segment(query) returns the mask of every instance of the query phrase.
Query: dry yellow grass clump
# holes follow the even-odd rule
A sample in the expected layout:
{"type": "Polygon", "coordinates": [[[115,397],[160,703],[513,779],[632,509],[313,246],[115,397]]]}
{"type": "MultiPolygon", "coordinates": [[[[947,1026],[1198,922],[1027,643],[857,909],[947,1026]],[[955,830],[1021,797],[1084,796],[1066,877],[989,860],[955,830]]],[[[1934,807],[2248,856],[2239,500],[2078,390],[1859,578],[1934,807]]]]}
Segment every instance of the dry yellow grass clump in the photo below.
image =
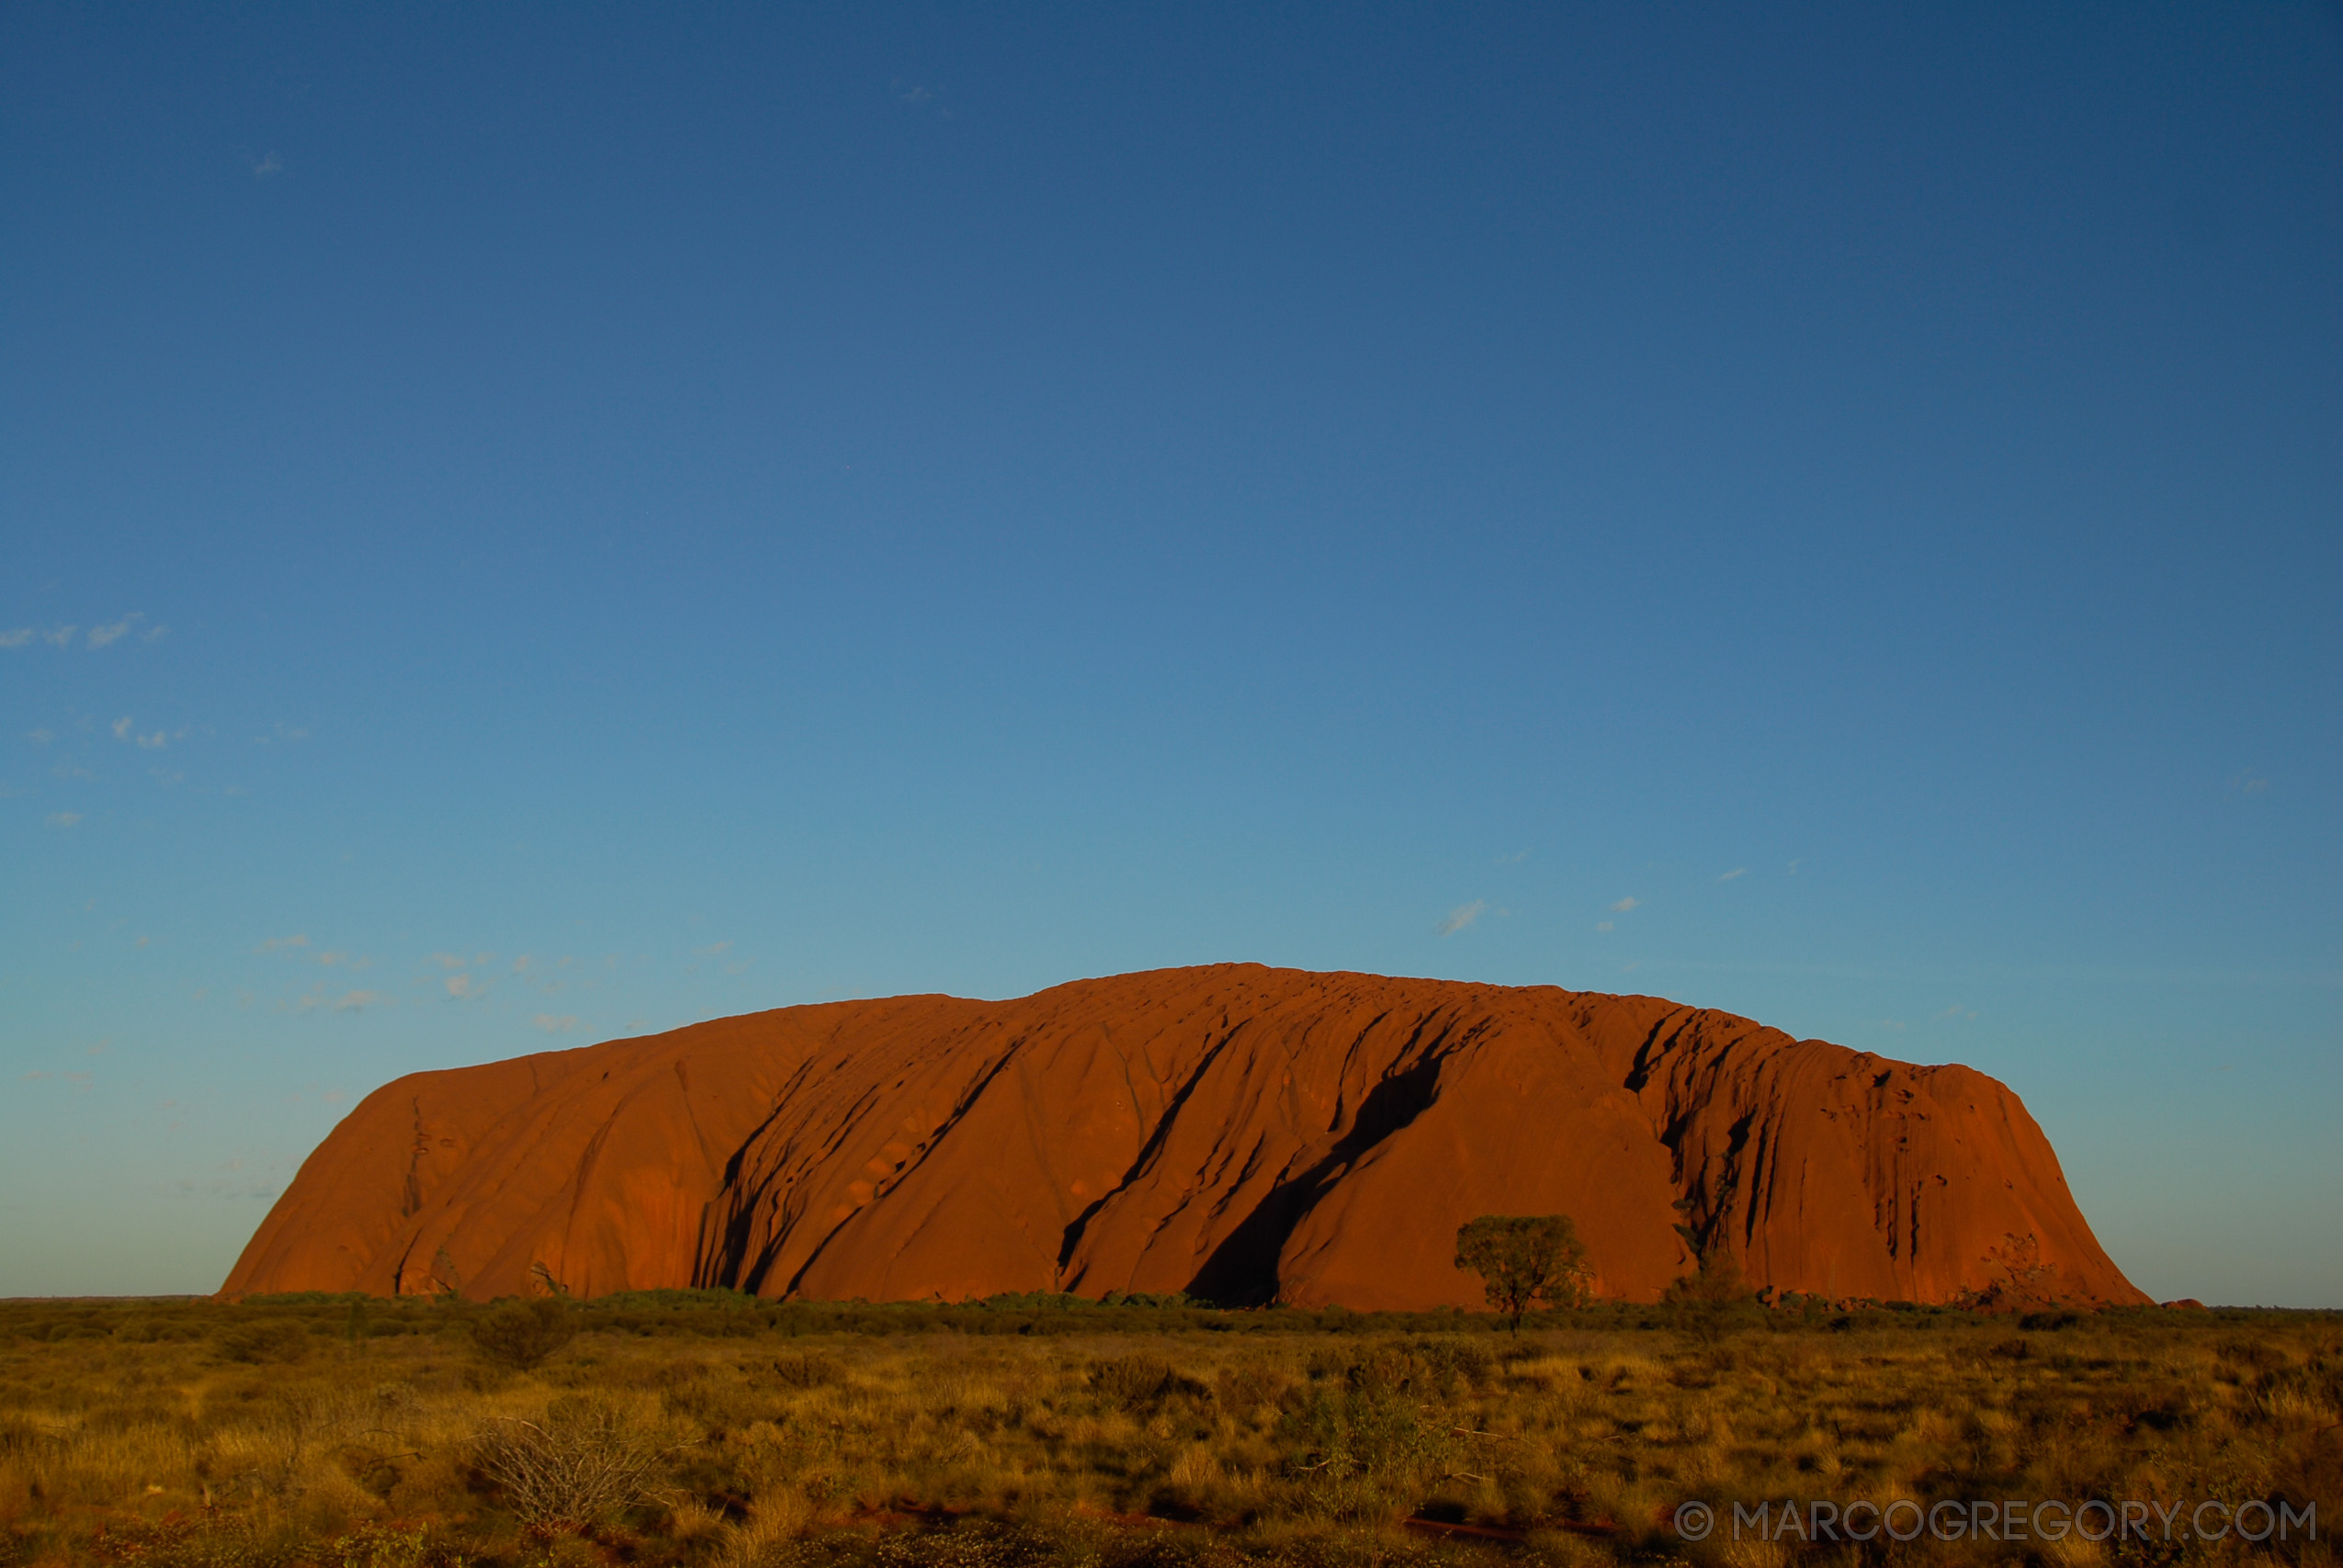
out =
{"type": "Polygon", "coordinates": [[[1409,1320],[1020,1302],[967,1310],[778,1308],[680,1293],[580,1306],[548,1303],[553,1349],[533,1371],[466,1305],[289,1297],[254,1302],[0,1304],[0,1568],[73,1562],[383,1568],[465,1563],[956,1564],[964,1568],[1527,1560],[1781,1564],[1794,1557],[2118,1564],[2271,1557],[2320,1566],[2343,1519],[2343,1321],[2331,1314],[2160,1313],[1991,1320],[1918,1310],[1684,1322],[1623,1310],[1545,1315],[1516,1337],[1459,1314],[1409,1320]],[[2318,1539],[2252,1543],[2145,1539],[1836,1544],[1678,1534],[1679,1504],[1886,1503],[1976,1499],[2277,1501],[2318,1513],[2318,1539]]]}

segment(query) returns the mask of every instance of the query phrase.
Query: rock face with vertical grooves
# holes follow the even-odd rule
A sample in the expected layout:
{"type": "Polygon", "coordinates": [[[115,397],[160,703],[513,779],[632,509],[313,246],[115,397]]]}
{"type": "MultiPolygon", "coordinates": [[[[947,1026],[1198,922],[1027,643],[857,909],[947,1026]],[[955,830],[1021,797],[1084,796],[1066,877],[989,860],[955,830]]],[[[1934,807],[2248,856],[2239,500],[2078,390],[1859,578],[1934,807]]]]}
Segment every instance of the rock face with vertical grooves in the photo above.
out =
{"type": "Polygon", "coordinates": [[[1020,1291],[1189,1292],[1220,1302],[1409,1309],[1479,1304],[1478,1282],[1452,1267],[1455,1229],[1477,1213],[1568,1213],[1587,1241],[1601,1295],[1649,1301],[1692,1263],[1680,1227],[1736,1255],[1751,1284],[1840,1298],[1944,1302],[1967,1291],[2086,1303],[2145,1303],[2097,1244],[2042,1133],[2007,1087],[1961,1066],[1914,1066],[1657,998],[1228,964],[1085,980],[1002,1003],[924,996],[782,1009],[639,1038],[402,1078],[370,1094],[310,1157],[245,1249],[224,1290],[522,1294],[550,1280],[581,1296],[654,1287],[730,1286],[769,1297],[960,1300],[1020,1291]]]}

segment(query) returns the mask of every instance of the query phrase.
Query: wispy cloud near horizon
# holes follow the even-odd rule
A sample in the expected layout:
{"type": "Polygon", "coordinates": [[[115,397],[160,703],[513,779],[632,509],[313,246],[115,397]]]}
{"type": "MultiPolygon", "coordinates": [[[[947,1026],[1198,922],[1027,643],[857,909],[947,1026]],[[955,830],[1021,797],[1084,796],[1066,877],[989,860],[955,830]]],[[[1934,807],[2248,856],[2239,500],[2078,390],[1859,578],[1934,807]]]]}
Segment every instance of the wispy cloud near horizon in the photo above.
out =
{"type": "Polygon", "coordinates": [[[1472,926],[1487,909],[1486,900],[1477,899],[1468,904],[1456,907],[1435,927],[1436,934],[1444,938],[1472,926]]]}
{"type": "Polygon", "coordinates": [[[320,989],[313,989],[296,1003],[293,1010],[296,1013],[307,1013],[321,1010],[341,1013],[360,1011],[374,1008],[395,1006],[395,998],[373,990],[353,989],[335,997],[328,997],[320,989]]]}
{"type": "MultiPolygon", "coordinates": [[[[0,630],[0,649],[22,649],[42,641],[62,649],[70,648],[84,631],[78,622],[43,626],[21,626],[0,630]]],[[[88,626],[85,639],[85,647],[97,650],[136,634],[137,640],[152,642],[162,636],[168,628],[160,625],[140,629],[144,617],[141,612],[130,612],[113,622],[88,626]]]]}

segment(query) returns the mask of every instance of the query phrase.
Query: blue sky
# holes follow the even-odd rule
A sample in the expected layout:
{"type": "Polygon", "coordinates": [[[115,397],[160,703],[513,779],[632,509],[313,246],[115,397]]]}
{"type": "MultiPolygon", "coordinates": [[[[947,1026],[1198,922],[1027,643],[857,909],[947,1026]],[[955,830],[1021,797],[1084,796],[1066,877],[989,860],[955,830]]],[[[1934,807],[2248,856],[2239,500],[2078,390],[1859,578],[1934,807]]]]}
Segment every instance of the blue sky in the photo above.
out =
{"type": "Polygon", "coordinates": [[[2023,1094],[2110,1251],[2158,1296],[2343,1306],[2343,754],[2337,532],[2343,503],[2343,22],[2332,7],[1012,7],[137,8],[19,5],[0,16],[0,1294],[210,1290],[304,1155],[364,1092],[399,1074],[823,998],[931,990],[1003,998],[1082,976],[1226,959],[1654,993],[1902,1058],[1975,1064],[2023,1094]]]}

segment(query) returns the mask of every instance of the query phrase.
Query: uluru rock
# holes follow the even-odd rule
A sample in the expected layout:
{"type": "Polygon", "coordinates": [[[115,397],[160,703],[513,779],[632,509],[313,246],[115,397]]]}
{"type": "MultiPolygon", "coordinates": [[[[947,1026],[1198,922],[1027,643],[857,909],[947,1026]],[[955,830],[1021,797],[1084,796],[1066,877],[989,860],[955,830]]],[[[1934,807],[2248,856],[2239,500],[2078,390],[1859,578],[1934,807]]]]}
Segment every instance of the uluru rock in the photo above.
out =
{"type": "Polygon", "coordinates": [[[2041,1131],[2007,1087],[1965,1066],[1913,1066],[1658,998],[1230,964],[1084,980],[1007,1002],[922,996],[790,1008],[592,1046],[400,1078],[368,1096],[312,1154],[245,1248],[224,1290],[523,1294],[551,1280],[580,1296],[654,1287],[725,1286],[772,1297],[957,1300],[1018,1291],[1190,1292],[1217,1301],[1402,1309],[1480,1305],[1478,1281],[1452,1267],[1456,1227],[1482,1213],[1573,1215],[1605,1296],[1648,1302],[1693,1263],[1679,1227],[1737,1256],[1751,1284],[1835,1298],[1941,1302],[2009,1287],[2011,1258],[2023,1258],[2026,1294],[2080,1303],[2145,1304],[2096,1242],[2041,1131]]]}

